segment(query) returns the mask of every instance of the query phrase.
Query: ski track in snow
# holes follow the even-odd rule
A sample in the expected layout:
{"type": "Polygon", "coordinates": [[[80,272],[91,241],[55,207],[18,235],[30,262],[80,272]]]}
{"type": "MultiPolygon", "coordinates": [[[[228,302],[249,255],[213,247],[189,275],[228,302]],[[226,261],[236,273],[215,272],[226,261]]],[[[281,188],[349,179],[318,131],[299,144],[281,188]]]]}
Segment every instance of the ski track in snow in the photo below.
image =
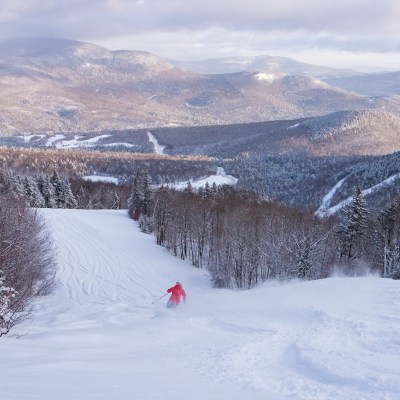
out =
{"type": "Polygon", "coordinates": [[[38,300],[35,318],[19,327],[18,332],[27,334],[18,340],[0,340],[2,359],[0,390],[3,399],[12,400],[38,399],[45,400],[65,399],[106,400],[112,399],[163,400],[285,400],[398,400],[400,396],[400,351],[399,282],[375,278],[337,278],[279,286],[272,284],[242,292],[211,288],[207,274],[168,254],[165,249],[155,245],[153,237],[140,233],[135,223],[127,217],[127,211],[41,210],[52,231],[59,261],[58,286],[54,294],[38,300]],[[181,280],[188,294],[188,304],[180,306],[175,312],[165,309],[166,297],[154,305],[153,301],[177,280],[181,280]]]}

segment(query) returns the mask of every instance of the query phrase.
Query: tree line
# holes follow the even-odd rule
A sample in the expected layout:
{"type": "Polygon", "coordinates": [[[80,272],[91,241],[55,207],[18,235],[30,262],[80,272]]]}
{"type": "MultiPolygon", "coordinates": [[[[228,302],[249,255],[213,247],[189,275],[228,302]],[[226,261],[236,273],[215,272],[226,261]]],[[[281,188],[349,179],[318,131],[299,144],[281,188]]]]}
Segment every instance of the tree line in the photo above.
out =
{"type": "Polygon", "coordinates": [[[400,275],[400,209],[398,200],[394,200],[382,211],[372,214],[368,210],[360,188],[356,189],[351,201],[337,217],[319,218],[310,210],[290,207],[276,202],[264,200],[254,192],[227,186],[207,185],[199,190],[194,190],[189,183],[185,191],[178,191],[163,187],[153,190],[149,175],[145,172],[135,176],[129,200],[129,215],[138,222],[143,231],[155,235],[157,244],[167,247],[177,257],[190,260],[194,266],[208,269],[214,286],[221,287],[246,289],[270,279],[318,279],[328,277],[336,270],[352,275],[372,270],[386,277],[396,277],[400,275]]]}

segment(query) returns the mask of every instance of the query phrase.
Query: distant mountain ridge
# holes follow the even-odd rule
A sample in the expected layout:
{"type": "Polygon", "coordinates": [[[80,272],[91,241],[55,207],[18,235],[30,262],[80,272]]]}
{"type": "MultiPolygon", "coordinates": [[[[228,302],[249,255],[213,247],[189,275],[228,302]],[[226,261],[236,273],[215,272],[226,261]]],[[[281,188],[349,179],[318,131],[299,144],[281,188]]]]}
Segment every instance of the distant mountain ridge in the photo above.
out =
{"type": "Polygon", "coordinates": [[[374,97],[385,96],[400,95],[400,69],[399,71],[370,74],[362,74],[349,77],[343,76],[327,77],[323,80],[329,84],[350,91],[356,92],[366,96],[376,96],[374,97]]]}
{"type": "MultiPolygon", "coordinates": [[[[400,97],[371,98],[331,86],[322,80],[323,76],[337,76],[337,71],[328,68],[307,66],[309,73],[305,75],[304,65],[295,67],[299,63],[285,58],[286,68],[273,66],[257,71],[220,74],[203,74],[182,69],[155,55],[140,51],[111,51],[95,45],[66,39],[15,39],[0,43],[0,89],[2,93],[0,100],[0,135],[15,135],[39,133],[91,132],[175,126],[195,126],[233,124],[310,117],[346,110],[381,109],[400,115],[400,97]]],[[[258,65],[265,66],[267,61],[260,59],[258,65]]],[[[351,76],[352,72],[345,72],[342,76],[351,76]]]]}
{"type": "Polygon", "coordinates": [[[322,116],[292,120],[286,120],[239,124],[180,127],[122,130],[60,134],[55,136],[51,134],[39,134],[27,136],[0,136],[0,146],[48,148],[81,148],[114,151],[125,151],[144,153],[153,153],[158,148],[163,148],[162,152],[168,155],[197,155],[228,158],[244,156],[257,156],[265,154],[273,156],[289,155],[319,157],[336,156],[375,156],[400,152],[400,117],[380,110],[362,110],[358,111],[342,111],[322,116]]]}
{"type": "Polygon", "coordinates": [[[338,69],[327,67],[314,65],[301,62],[285,57],[262,55],[257,56],[245,56],[209,59],[198,61],[182,61],[170,60],[171,64],[196,72],[210,74],[236,73],[245,71],[250,72],[262,71],[271,73],[278,72],[287,75],[303,75],[317,77],[346,77],[360,74],[359,72],[348,69],[338,69]]]}
{"type": "Polygon", "coordinates": [[[357,111],[343,111],[321,116],[296,120],[274,121],[258,123],[221,126],[183,128],[167,128],[154,130],[160,142],[166,147],[166,151],[176,154],[197,154],[215,156],[234,157],[244,154],[267,154],[274,155],[293,154],[311,156],[383,155],[400,151],[400,117],[381,110],[361,110],[357,111]]]}

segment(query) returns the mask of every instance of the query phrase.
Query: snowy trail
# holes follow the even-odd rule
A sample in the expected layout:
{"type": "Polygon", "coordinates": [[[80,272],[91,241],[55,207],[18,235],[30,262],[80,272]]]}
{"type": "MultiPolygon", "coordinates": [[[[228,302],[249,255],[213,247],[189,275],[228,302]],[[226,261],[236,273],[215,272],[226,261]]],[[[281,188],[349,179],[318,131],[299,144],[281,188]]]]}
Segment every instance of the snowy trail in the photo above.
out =
{"type": "Polygon", "coordinates": [[[157,154],[161,154],[159,155],[165,154],[164,152],[165,146],[160,145],[158,142],[156,137],[149,131],[147,131],[147,133],[149,140],[154,146],[154,152],[157,154]]]}
{"type": "Polygon", "coordinates": [[[40,299],[34,320],[19,327],[18,332],[27,334],[19,339],[0,340],[2,359],[0,370],[0,392],[6,400],[40,399],[45,400],[84,399],[190,400],[297,400],[396,400],[400,398],[400,292],[399,282],[374,278],[334,278],[320,281],[264,286],[251,291],[238,292],[211,288],[207,274],[168,254],[166,250],[154,244],[154,238],[139,232],[135,223],[128,218],[125,211],[42,210],[52,232],[58,252],[59,268],[59,286],[53,295],[40,299]],[[153,306],[152,302],[177,280],[181,280],[188,293],[188,303],[174,312],[165,309],[165,298],[153,306]]]}
{"type": "Polygon", "coordinates": [[[329,207],[331,203],[333,197],[336,193],[341,187],[347,178],[347,176],[336,183],[332,189],[323,197],[321,204],[317,211],[314,213],[318,216],[322,217],[326,214],[329,207]]]}

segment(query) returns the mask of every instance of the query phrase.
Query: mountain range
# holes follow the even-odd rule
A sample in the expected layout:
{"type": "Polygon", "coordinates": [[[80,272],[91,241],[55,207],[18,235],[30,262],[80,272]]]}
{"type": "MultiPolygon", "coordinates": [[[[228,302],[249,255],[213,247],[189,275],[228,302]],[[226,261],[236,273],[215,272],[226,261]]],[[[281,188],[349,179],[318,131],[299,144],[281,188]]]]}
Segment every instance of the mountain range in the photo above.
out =
{"type": "Polygon", "coordinates": [[[141,51],[113,51],[88,43],[63,39],[45,39],[14,39],[0,43],[0,89],[2,93],[0,100],[0,135],[5,136],[39,133],[96,132],[143,128],[222,125],[307,118],[345,111],[382,110],[396,115],[400,115],[400,99],[396,85],[398,74],[387,74],[386,84],[379,85],[383,78],[378,75],[366,75],[352,71],[313,66],[283,58],[265,56],[247,60],[243,59],[207,61],[213,73],[202,73],[198,66],[189,71],[190,65],[163,59],[153,54],[141,51]],[[356,91],[359,79],[368,79],[371,84],[367,94],[360,89],[356,91]]]}

